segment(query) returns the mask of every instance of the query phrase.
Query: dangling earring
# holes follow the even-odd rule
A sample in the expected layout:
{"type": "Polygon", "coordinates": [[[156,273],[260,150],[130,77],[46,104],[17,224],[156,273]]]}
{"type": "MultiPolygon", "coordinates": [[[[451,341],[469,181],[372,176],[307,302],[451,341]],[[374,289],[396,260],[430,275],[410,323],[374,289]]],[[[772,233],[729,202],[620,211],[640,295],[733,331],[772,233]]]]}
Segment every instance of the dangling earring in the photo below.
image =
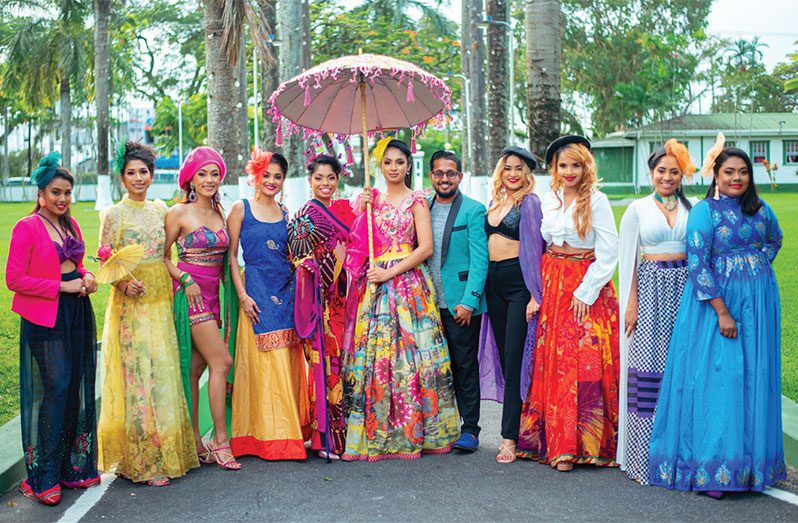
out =
{"type": "Polygon", "coordinates": [[[197,194],[195,190],[194,184],[190,184],[190,190],[187,197],[189,202],[192,203],[196,201],[197,199],[197,194]]]}
{"type": "Polygon", "coordinates": [[[213,199],[215,202],[215,203],[219,204],[221,201],[221,196],[220,191],[216,190],[218,191],[214,194],[213,199]]]}
{"type": "Polygon", "coordinates": [[[714,200],[720,200],[720,192],[717,183],[715,185],[714,200]]]}

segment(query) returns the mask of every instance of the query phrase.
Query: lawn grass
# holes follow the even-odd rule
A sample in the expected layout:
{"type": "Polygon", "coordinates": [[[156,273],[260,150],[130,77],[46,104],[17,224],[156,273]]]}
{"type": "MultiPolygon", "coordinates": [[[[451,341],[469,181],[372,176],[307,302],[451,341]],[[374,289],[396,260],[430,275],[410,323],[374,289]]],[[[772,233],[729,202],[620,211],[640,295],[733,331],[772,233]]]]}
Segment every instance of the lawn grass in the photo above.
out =
{"type": "MultiPolygon", "coordinates": [[[[798,276],[798,194],[794,193],[771,193],[765,189],[762,196],[774,209],[785,235],[784,245],[774,265],[780,288],[782,311],[782,392],[793,400],[798,400],[798,276]]],[[[18,411],[18,347],[19,317],[10,310],[12,293],[2,284],[0,288],[0,425],[15,416],[18,411]]],[[[90,255],[96,254],[99,232],[99,220],[92,203],[81,203],[73,206],[73,214],[81,226],[87,245],[86,252],[90,255]]],[[[0,207],[0,259],[7,259],[10,232],[17,220],[29,212],[31,204],[2,203],[0,207]]],[[[98,292],[92,296],[97,325],[98,337],[101,333],[110,286],[101,285],[98,292]]],[[[617,205],[612,209],[618,222],[626,208],[617,205]]],[[[86,266],[91,270],[97,270],[96,263],[86,260],[86,266]]],[[[4,282],[5,266],[3,262],[0,271],[4,282]]]]}

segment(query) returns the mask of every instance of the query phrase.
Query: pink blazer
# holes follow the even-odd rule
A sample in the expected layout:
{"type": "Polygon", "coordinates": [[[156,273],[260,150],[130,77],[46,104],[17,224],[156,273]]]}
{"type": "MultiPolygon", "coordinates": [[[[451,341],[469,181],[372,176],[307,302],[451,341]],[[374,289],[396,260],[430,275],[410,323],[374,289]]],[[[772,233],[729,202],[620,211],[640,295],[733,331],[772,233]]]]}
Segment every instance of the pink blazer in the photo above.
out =
{"type": "MultiPolygon", "coordinates": [[[[19,220],[12,230],[6,272],[6,286],[15,293],[12,302],[12,310],[27,320],[37,325],[52,328],[56,323],[61,277],[60,263],[55,247],[41,219],[34,214],[19,220]]],[[[81,277],[88,272],[84,267],[82,258],[77,265],[77,271],[81,277]]],[[[73,217],[72,221],[79,239],[83,238],[77,222],[73,217]]]]}

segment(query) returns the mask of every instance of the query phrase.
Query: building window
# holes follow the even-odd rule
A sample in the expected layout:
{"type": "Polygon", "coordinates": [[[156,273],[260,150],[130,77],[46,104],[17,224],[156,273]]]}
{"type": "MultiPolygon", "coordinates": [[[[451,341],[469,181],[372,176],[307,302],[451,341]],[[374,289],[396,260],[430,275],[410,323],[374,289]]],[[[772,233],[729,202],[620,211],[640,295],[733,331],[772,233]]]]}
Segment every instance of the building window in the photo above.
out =
{"type": "Polygon", "coordinates": [[[724,148],[732,148],[736,147],[736,141],[732,140],[726,140],[724,146],[724,148]]]}
{"type": "Polygon", "coordinates": [[[784,164],[798,164],[798,140],[793,140],[789,141],[783,141],[784,149],[784,164]]]}
{"type": "Polygon", "coordinates": [[[751,159],[754,164],[758,163],[762,163],[764,160],[768,160],[769,152],[769,141],[750,141],[750,155],[751,159]]]}
{"type": "MultiPolygon", "coordinates": [[[[653,153],[662,147],[663,147],[664,143],[665,142],[656,142],[652,141],[650,142],[649,143],[649,153],[653,153]]],[[[679,142],[689,149],[689,141],[681,141],[679,142]]]]}

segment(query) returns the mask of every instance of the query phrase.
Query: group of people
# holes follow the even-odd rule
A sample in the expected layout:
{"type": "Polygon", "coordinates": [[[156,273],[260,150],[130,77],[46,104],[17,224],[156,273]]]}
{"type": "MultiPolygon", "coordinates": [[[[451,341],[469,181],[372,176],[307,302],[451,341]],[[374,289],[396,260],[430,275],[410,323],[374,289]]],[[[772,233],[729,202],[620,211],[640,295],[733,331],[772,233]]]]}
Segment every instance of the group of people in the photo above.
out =
{"type": "Polygon", "coordinates": [[[104,265],[129,245],[143,245],[143,256],[133,271],[113,281],[102,338],[102,390],[99,423],[95,411],[95,325],[89,295],[98,289],[94,275],[83,267],[85,244],[69,209],[74,179],[51,153],[32,175],[39,189],[36,207],[12,231],[6,277],[19,316],[22,436],[28,476],[19,486],[23,494],[50,506],[60,502],[61,488],[86,488],[100,483],[98,470],[112,471],[131,480],[161,487],[204,462],[239,470],[238,456],[251,455],[268,460],[303,460],[309,448],[326,460],[367,461],[478,449],[480,398],[503,402],[498,463],[530,458],[567,472],[577,465],[620,466],[637,482],[722,496],[724,491],[761,490],[785,477],[780,401],[780,303],[772,263],[781,245],[781,232],[771,208],[758,197],[749,155],[718,140],[701,170],[712,179],[705,200],[687,199],[682,182],[696,171],[684,145],[672,139],[649,157],[653,193],[631,204],[622,218],[619,237],[608,198],[602,193],[589,141],[578,135],[555,139],[543,156],[553,181],[542,199],[534,191],[538,157],[522,147],[505,147],[496,163],[489,208],[463,194],[461,160],[451,151],[436,151],[429,163],[433,195],[411,189],[411,150],[400,140],[383,138],[374,149],[387,190],[367,189],[351,203],[335,197],[343,168],[335,156],[317,155],[306,167],[311,199],[291,216],[279,198],[289,166],[284,156],[256,149],[245,169],[255,197],[238,200],[226,214],[218,193],[227,169],[219,152],[202,146],[188,154],[178,174],[183,200],[170,207],[146,197],[154,176],[154,153],[148,146],[129,141],[117,150],[116,170],[127,195],[102,214],[99,257],[104,265]],[[198,429],[199,381],[205,370],[213,436],[206,440],[198,429]],[[226,396],[232,393],[232,422],[226,423],[226,396]],[[619,263],[620,297],[610,281],[619,263]]]}

